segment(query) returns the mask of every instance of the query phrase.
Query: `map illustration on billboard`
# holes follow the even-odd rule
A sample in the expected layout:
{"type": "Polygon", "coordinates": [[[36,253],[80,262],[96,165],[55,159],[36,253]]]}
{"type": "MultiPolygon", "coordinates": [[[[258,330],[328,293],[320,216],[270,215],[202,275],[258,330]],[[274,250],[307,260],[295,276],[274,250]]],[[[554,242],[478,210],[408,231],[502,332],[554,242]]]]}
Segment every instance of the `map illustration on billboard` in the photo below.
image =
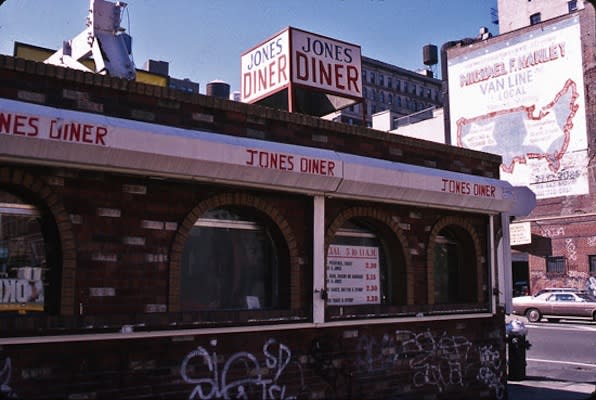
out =
{"type": "Polygon", "coordinates": [[[545,27],[507,37],[478,51],[472,51],[449,60],[449,95],[451,119],[451,142],[459,146],[495,154],[502,156],[501,177],[513,184],[531,188],[539,199],[561,196],[587,194],[589,190],[586,168],[588,160],[582,57],[578,17],[572,17],[545,27]]]}

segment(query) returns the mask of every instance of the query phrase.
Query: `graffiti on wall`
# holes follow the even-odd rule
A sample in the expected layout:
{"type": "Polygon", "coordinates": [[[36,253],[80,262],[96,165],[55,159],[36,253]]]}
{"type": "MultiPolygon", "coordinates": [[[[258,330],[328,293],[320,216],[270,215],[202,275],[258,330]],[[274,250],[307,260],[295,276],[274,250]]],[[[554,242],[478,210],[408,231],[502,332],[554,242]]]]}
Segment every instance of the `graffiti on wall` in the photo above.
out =
{"type": "Polygon", "coordinates": [[[9,384],[11,379],[12,371],[12,363],[10,358],[6,357],[4,360],[4,364],[0,370],[0,398],[14,399],[18,398],[16,394],[10,386],[9,384]]]}
{"type": "Polygon", "coordinates": [[[301,364],[293,358],[290,348],[274,339],[268,339],[262,347],[262,362],[255,354],[244,351],[234,353],[226,359],[217,354],[217,340],[210,341],[211,351],[201,346],[187,354],[180,367],[180,373],[183,380],[187,383],[194,385],[194,388],[189,396],[189,400],[202,399],[252,399],[257,398],[265,400],[296,400],[298,394],[288,393],[288,385],[281,382],[284,375],[291,376],[294,388],[299,381],[299,387],[304,389],[304,379],[301,364]]]}
{"type": "Polygon", "coordinates": [[[465,383],[466,372],[472,368],[476,369],[475,378],[493,390],[498,399],[503,399],[505,390],[502,380],[501,361],[499,352],[495,350],[493,346],[482,346],[477,349],[478,358],[472,356],[473,344],[465,336],[453,336],[446,333],[436,336],[432,332],[428,331],[417,333],[407,330],[398,330],[392,335],[387,333],[380,339],[373,337],[361,336],[357,345],[356,367],[362,371],[369,371],[383,370],[389,368],[398,368],[411,371],[412,383],[415,387],[434,386],[440,393],[454,386],[464,387],[465,383]]]}
{"type": "Polygon", "coordinates": [[[505,394],[505,388],[502,382],[503,372],[501,368],[502,366],[502,360],[498,351],[491,345],[479,346],[480,366],[477,375],[477,379],[481,382],[487,385],[490,389],[494,390],[495,394],[498,399],[504,398],[505,394]]]}

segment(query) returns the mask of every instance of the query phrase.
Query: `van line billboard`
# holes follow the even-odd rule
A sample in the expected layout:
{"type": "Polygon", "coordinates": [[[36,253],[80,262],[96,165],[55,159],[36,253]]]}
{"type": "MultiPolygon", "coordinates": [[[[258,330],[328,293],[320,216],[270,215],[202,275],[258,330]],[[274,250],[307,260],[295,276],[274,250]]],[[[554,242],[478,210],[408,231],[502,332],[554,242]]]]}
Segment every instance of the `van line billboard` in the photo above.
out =
{"type": "Polygon", "coordinates": [[[451,142],[459,146],[502,155],[501,178],[515,185],[531,187],[538,199],[589,193],[587,170],[588,160],[585,103],[579,18],[575,16],[550,24],[545,24],[535,29],[491,39],[492,43],[449,59],[448,64],[451,125],[451,142]]]}

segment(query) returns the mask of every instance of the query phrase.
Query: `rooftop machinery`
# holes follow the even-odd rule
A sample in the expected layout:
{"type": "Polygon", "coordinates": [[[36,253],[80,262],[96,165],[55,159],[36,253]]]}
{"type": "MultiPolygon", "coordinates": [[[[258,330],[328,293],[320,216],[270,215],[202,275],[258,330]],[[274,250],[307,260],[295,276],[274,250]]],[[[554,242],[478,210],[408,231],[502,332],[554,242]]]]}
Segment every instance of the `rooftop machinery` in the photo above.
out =
{"type": "Polygon", "coordinates": [[[86,29],[74,38],[63,42],[63,46],[43,62],[90,72],[105,74],[116,77],[134,80],[136,75],[135,66],[132,57],[132,37],[125,33],[125,29],[121,26],[122,12],[128,4],[119,1],[115,3],[104,0],[90,0],[89,13],[87,18],[86,29]],[[93,63],[85,63],[83,62],[91,58],[93,63]],[[94,70],[91,68],[94,63],[94,70]]]}

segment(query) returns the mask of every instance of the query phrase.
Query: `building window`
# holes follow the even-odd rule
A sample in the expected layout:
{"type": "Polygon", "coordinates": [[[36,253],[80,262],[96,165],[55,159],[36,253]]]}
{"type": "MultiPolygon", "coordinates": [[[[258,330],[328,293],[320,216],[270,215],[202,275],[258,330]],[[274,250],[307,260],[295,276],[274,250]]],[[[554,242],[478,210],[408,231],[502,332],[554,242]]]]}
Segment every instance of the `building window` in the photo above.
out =
{"type": "Polygon", "coordinates": [[[441,230],[435,239],[434,248],[434,263],[433,268],[434,290],[434,303],[439,304],[445,304],[477,302],[479,297],[477,290],[477,272],[474,252],[469,250],[474,248],[470,235],[464,229],[453,225],[449,225],[441,230]]]}
{"type": "Polygon", "coordinates": [[[379,84],[380,86],[384,86],[384,75],[380,74],[379,79],[379,84]]]}
{"type": "Polygon", "coordinates": [[[596,275],[596,255],[589,255],[589,273],[592,275],[596,275]]]}
{"type": "Polygon", "coordinates": [[[396,80],[395,89],[399,91],[401,90],[401,85],[400,80],[396,80]]]}
{"type": "Polygon", "coordinates": [[[541,22],[541,13],[535,13],[530,16],[530,25],[535,25],[541,22]]]}
{"type": "Polygon", "coordinates": [[[44,236],[44,226],[40,212],[36,207],[9,193],[0,191],[0,277],[3,293],[0,297],[0,311],[17,311],[21,312],[36,311],[47,311],[48,293],[51,275],[57,271],[50,271],[52,262],[48,263],[46,259],[46,246],[44,236]]]}
{"type": "Polygon", "coordinates": [[[393,97],[391,93],[389,93],[388,96],[388,103],[390,106],[393,102],[393,97]]]}
{"type": "Polygon", "coordinates": [[[254,210],[247,207],[225,207],[211,210],[205,213],[196,221],[186,241],[182,258],[181,277],[181,305],[183,311],[283,309],[289,307],[290,280],[288,251],[276,226],[254,210]]]}
{"type": "Polygon", "coordinates": [[[366,82],[367,72],[368,71],[364,70],[362,72],[362,81],[365,82],[366,82]]]}
{"type": "Polygon", "coordinates": [[[380,90],[379,99],[381,103],[385,103],[385,98],[384,93],[385,92],[381,91],[380,90]]]}
{"type": "Polygon", "coordinates": [[[552,256],[551,257],[547,257],[546,262],[546,272],[549,273],[561,274],[565,273],[566,267],[566,257],[556,256],[557,257],[552,256]]]}
{"type": "Polygon", "coordinates": [[[576,11],[577,11],[577,0],[570,0],[572,1],[568,1],[568,10],[570,13],[576,11]]]}
{"type": "Polygon", "coordinates": [[[387,313],[394,313],[397,307],[407,304],[406,265],[399,239],[389,228],[379,221],[356,217],[347,220],[336,233],[328,249],[326,275],[329,312],[331,318],[340,318],[351,315],[372,315],[379,312],[379,306],[387,313]],[[344,313],[346,306],[350,312],[344,313]]]}
{"type": "Polygon", "coordinates": [[[392,79],[391,77],[387,77],[387,87],[390,89],[392,89],[392,79]]]}
{"type": "Polygon", "coordinates": [[[375,82],[376,77],[374,72],[370,72],[370,83],[374,84],[375,82]]]}
{"type": "Polygon", "coordinates": [[[396,97],[396,102],[398,107],[401,107],[402,104],[401,97],[399,96],[396,97]]]}

